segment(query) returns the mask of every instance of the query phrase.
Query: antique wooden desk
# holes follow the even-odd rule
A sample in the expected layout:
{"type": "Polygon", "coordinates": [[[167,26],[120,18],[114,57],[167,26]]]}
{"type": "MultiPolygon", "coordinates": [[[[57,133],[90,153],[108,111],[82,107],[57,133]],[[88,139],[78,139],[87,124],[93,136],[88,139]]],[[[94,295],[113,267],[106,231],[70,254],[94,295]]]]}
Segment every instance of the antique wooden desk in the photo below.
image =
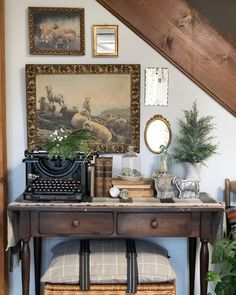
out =
{"type": "Polygon", "coordinates": [[[36,295],[40,295],[41,249],[41,239],[44,237],[67,236],[65,237],[77,236],[82,238],[153,237],[187,237],[189,241],[190,288],[190,295],[194,295],[194,282],[196,250],[196,239],[200,238],[201,242],[200,257],[200,273],[201,295],[207,295],[207,283],[205,279],[209,262],[208,243],[211,239],[212,227],[213,224],[217,225],[215,221],[217,216],[222,213],[224,209],[224,205],[216,202],[207,195],[203,193],[200,197],[192,202],[175,200],[173,203],[162,203],[156,199],[148,199],[134,201],[133,203],[120,203],[112,200],[98,199],[94,198],[94,202],[90,203],[31,203],[20,198],[8,205],[8,210],[11,210],[17,219],[19,238],[22,242],[22,295],[29,295],[30,265],[30,256],[29,241],[32,236],[34,239],[34,252],[36,288],[36,295]]]}

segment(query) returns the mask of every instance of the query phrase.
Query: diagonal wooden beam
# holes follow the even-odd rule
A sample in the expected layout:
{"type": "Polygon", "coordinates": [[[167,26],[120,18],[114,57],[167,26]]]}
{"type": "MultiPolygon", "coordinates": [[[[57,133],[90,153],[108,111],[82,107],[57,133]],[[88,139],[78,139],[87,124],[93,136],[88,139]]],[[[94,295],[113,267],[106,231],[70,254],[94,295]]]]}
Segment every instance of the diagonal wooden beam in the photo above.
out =
{"type": "Polygon", "coordinates": [[[96,0],[125,24],[139,36],[189,77],[223,106],[236,116],[236,51],[232,44],[226,41],[214,28],[210,26],[206,19],[195,10],[188,5],[186,1],[182,0],[121,0],[117,1],[111,0],[96,0]]]}
{"type": "Polygon", "coordinates": [[[0,295],[8,295],[8,279],[7,258],[5,250],[6,248],[6,191],[7,179],[6,150],[6,119],[5,92],[5,67],[4,36],[4,0],[0,0],[0,295]]]}

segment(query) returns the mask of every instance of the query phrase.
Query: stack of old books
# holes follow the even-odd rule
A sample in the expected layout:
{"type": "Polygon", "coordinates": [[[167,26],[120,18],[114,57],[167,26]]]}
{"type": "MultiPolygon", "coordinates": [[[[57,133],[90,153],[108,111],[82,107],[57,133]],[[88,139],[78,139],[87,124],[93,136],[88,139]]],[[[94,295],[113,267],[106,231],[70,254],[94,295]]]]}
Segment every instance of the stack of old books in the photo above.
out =
{"type": "Polygon", "coordinates": [[[154,197],[154,184],[153,179],[149,178],[145,178],[138,180],[123,180],[119,178],[113,178],[112,181],[112,185],[117,187],[121,190],[123,189],[127,189],[129,193],[129,197],[154,197]]]}
{"type": "Polygon", "coordinates": [[[96,159],[95,157],[94,177],[94,195],[91,196],[98,197],[108,197],[110,196],[109,191],[112,186],[112,166],[113,158],[111,157],[97,157],[96,159]]]}

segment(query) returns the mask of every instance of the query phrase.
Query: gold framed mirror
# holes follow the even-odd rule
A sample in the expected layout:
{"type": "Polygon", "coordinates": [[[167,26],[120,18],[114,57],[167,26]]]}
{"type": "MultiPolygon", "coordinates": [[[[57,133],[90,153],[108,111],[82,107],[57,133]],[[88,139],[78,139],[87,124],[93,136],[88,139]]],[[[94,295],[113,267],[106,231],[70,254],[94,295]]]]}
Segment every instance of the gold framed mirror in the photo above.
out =
{"type": "Polygon", "coordinates": [[[167,148],[170,144],[172,136],[172,134],[170,124],[168,120],[161,115],[157,114],[159,115],[155,115],[149,119],[146,125],[144,136],[145,138],[145,142],[147,146],[150,151],[157,154],[161,153],[161,145],[163,145],[167,148]]]}
{"type": "Polygon", "coordinates": [[[118,56],[118,25],[94,25],[93,28],[93,55],[96,56],[118,56]]]}

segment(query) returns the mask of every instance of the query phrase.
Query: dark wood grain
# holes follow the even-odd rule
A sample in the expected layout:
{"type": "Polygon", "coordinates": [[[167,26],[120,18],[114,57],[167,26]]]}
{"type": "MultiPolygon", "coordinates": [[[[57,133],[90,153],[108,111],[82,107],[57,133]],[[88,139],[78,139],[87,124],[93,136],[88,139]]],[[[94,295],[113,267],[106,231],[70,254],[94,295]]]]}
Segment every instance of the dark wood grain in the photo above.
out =
{"type": "Polygon", "coordinates": [[[195,279],[195,275],[196,257],[196,245],[197,239],[195,238],[190,237],[188,240],[189,259],[189,276],[190,280],[189,289],[190,287],[189,293],[190,295],[194,295],[194,289],[195,279]]]}
{"type": "Polygon", "coordinates": [[[5,90],[5,48],[4,25],[4,0],[0,0],[0,221],[1,219],[0,226],[0,294],[4,295],[8,294],[8,278],[7,257],[7,253],[5,252],[6,246],[6,219],[7,187],[7,168],[6,135],[6,113],[5,90]]]}
{"type": "MultiPolygon", "coordinates": [[[[30,256],[28,244],[30,237],[34,237],[35,242],[35,264],[39,269],[36,270],[36,284],[39,285],[40,261],[39,262],[41,248],[40,237],[63,236],[67,237],[76,236],[82,239],[103,238],[156,237],[162,236],[173,237],[188,237],[193,242],[192,238],[200,237],[202,241],[201,256],[201,279],[203,283],[202,291],[201,295],[206,295],[206,284],[204,277],[208,268],[208,254],[207,241],[209,241],[211,234],[211,225],[213,221],[214,215],[224,211],[224,205],[214,202],[210,198],[210,203],[202,205],[201,203],[184,206],[178,203],[178,207],[174,207],[173,203],[167,205],[162,203],[155,207],[142,205],[126,207],[124,204],[116,203],[110,206],[96,205],[96,203],[84,204],[56,204],[43,204],[37,203],[37,206],[30,206],[21,199],[9,205],[8,209],[18,213],[19,217],[19,234],[20,238],[23,242],[22,261],[22,278],[23,282],[22,289],[24,295],[29,295],[29,270],[30,256]]],[[[190,271],[194,272],[194,265],[193,260],[195,247],[190,246],[190,271]]],[[[190,273],[190,278],[194,278],[194,274],[190,273]]]]}
{"type": "Polygon", "coordinates": [[[36,295],[40,295],[40,287],[41,269],[41,237],[34,237],[34,258],[35,276],[35,293],[36,295]]]}
{"type": "Polygon", "coordinates": [[[69,234],[92,235],[100,235],[104,234],[111,235],[113,232],[113,217],[112,213],[100,213],[82,212],[78,213],[50,212],[41,212],[39,215],[39,233],[44,234],[69,234]]]}
{"type": "Polygon", "coordinates": [[[23,295],[29,295],[29,289],[30,271],[30,252],[29,243],[29,239],[25,239],[23,240],[22,253],[22,291],[23,295]]]}
{"type": "Polygon", "coordinates": [[[208,286],[206,278],[207,272],[208,271],[209,259],[208,241],[203,239],[201,239],[200,259],[200,286],[201,294],[203,295],[207,295],[207,286],[208,286]]]}
{"type": "Polygon", "coordinates": [[[220,35],[197,11],[192,8],[183,0],[171,0],[167,1],[157,0],[121,0],[117,1],[109,0],[96,0],[118,18],[139,36],[189,77],[227,109],[235,115],[236,111],[236,53],[235,48],[220,35]]]}
{"type": "Polygon", "coordinates": [[[156,214],[150,213],[135,213],[131,214],[127,213],[119,213],[118,216],[118,235],[135,236],[171,236],[192,236],[192,228],[196,226],[194,225],[191,213],[168,213],[170,214],[160,213],[156,214]]]}

